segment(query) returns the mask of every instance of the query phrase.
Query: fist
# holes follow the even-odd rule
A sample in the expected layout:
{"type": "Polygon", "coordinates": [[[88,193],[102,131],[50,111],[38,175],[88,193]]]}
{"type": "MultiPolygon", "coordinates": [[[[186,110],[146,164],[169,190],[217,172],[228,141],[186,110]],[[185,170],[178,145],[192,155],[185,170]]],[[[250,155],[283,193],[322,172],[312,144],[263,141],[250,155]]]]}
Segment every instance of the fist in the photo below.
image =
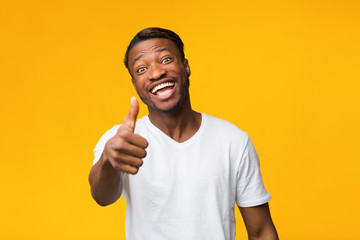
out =
{"type": "Polygon", "coordinates": [[[146,155],[146,148],[148,144],[147,140],[139,135],[134,133],[135,124],[136,120],[139,110],[139,105],[138,100],[133,96],[130,101],[130,109],[128,113],[123,122],[119,128],[115,136],[108,140],[105,146],[103,154],[103,159],[104,163],[108,163],[116,170],[121,171],[132,174],[136,174],[143,163],[143,159],[146,155]]]}

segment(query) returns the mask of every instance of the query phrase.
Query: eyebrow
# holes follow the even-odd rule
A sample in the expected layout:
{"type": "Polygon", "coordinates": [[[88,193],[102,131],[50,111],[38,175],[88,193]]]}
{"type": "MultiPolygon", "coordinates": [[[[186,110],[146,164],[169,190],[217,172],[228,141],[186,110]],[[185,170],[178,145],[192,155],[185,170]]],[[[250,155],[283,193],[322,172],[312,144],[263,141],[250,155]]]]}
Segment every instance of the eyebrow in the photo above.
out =
{"type": "MultiPolygon", "coordinates": [[[[156,53],[159,53],[165,51],[171,51],[167,48],[163,48],[155,50],[156,53]]],[[[144,55],[140,55],[133,60],[133,64],[135,64],[136,61],[140,60],[143,56],[144,55]]]]}

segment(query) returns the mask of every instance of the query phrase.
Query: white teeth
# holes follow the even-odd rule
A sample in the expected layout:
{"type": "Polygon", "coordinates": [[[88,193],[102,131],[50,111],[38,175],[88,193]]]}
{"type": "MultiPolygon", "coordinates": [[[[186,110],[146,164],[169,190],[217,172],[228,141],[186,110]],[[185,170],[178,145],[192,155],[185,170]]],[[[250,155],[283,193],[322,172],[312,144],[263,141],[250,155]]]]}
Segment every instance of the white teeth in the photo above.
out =
{"type": "Polygon", "coordinates": [[[160,84],[154,87],[151,91],[152,94],[153,92],[153,94],[157,91],[161,89],[169,86],[173,86],[175,84],[172,82],[166,82],[161,84],[160,84]]]}

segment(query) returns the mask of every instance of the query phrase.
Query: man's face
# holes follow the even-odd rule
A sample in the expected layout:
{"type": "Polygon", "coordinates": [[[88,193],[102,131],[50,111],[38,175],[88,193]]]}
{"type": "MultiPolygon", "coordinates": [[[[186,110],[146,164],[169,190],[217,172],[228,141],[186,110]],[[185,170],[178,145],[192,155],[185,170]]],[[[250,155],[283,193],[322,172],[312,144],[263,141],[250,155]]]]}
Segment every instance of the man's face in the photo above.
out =
{"type": "Polygon", "coordinates": [[[129,69],[132,76],[132,82],[139,96],[146,105],[150,108],[159,111],[169,113],[175,112],[181,105],[186,97],[188,97],[188,93],[190,70],[187,60],[182,61],[178,50],[172,41],[167,39],[155,38],[153,39],[145,40],[135,45],[129,52],[129,69]]]}

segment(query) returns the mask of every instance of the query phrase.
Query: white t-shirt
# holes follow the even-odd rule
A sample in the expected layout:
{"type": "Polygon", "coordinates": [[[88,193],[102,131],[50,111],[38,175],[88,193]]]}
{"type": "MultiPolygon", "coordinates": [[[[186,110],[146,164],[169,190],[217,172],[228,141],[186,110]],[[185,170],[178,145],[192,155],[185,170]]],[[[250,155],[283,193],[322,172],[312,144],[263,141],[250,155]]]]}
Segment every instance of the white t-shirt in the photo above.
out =
{"type": "MultiPolygon", "coordinates": [[[[126,222],[126,234],[127,240],[163,240],[185,240],[223,240],[233,240],[235,236],[235,217],[234,212],[235,202],[241,207],[247,207],[260,205],[269,201],[271,197],[264,187],[259,166],[259,160],[254,147],[247,134],[228,122],[202,113],[202,121],[199,130],[187,141],[180,143],[175,141],[153,125],[147,115],[136,122],[135,132],[148,140],[147,155],[143,160],[143,164],[136,175],[122,173],[123,189],[122,193],[127,203],[126,222]]],[[[116,125],[102,136],[94,149],[95,157],[94,164],[99,160],[105,144],[111,137],[115,135],[120,125],[116,125]]]]}

